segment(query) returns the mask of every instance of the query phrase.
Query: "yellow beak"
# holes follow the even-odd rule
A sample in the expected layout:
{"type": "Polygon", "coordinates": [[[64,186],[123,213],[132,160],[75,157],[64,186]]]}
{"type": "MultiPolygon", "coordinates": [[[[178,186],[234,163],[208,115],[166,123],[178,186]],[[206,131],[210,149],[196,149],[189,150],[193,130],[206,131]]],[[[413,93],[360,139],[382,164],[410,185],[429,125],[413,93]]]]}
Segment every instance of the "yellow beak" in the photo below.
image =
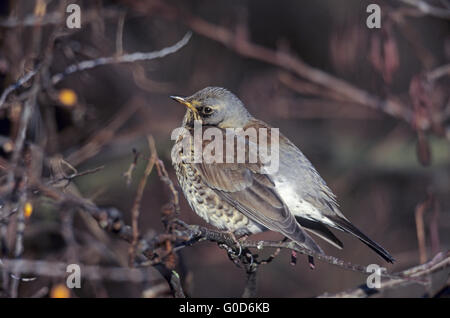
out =
{"type": "Polygon", "coordinates": [[[200,117],[197,109],[189,102],[184,98],[183,97],[175,96],[171,96],[169,97],[180,103],[184,105],[189,108],[192,112],[195,120],[200,120],[200,117]]]}

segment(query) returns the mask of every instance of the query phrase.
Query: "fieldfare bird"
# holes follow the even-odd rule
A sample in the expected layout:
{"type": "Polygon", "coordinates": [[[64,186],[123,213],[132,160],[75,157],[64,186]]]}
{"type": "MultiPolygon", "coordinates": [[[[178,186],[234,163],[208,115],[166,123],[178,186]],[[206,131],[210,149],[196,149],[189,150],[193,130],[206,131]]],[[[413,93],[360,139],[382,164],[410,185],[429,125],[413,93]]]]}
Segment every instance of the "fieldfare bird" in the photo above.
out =
{"type": "MultiPolygon", "coordinates": [[[[229,130],[241,128],[245,131],[250,128],[258,130],[265,128],[270,136],[271,126],[253,117],[238,98],[226,89],[217,87],[207,87],[188,97],[170,96],[176,101],[188,107],[182,123],[182,132],[179,133],[172,151],[172,159],[178,180],[184,194],[192,209],[207,222],[220,229],[228,231],[238,236],[254,234],[266,230],[276,231],[300,245],[318,253],[324,253],[305,230],[311,232],[339,249],[343,247],[342,242],[330,231],[328,226],[354,235],[388,262],[393,262],[394,258],[383,248],[364,234],[349,221],[339,209],[336,197],[304,154],[289,140],[280,133],[278,137],[277,159],[279,163],[275,172],[264,168],[265,164],[258,158],[255,163],[250,161],[249,156],[251,141],[245,137],[244,160],[224,160],[213,163],[195,159],[195,142],[194,138],[196,123],[200,125],[200,137],[209,128],[221,131],[225,137],[229,130]],[[182,149],[187,139],[189,146],[188,151],[182,149]]],[[[213,138],[202,138],[201,145],[205,150],[213,138]]],[[[271,143],[267,148],[274,149],[271,143]]]]}

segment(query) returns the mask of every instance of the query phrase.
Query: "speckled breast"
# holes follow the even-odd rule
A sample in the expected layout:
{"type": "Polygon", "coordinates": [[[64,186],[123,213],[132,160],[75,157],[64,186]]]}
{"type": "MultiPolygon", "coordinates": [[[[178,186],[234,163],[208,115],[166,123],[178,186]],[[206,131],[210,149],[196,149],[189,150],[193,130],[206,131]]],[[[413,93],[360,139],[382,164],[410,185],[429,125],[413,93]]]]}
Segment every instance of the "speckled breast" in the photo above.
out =
{"type": "Polygon", "coordinates": [[[179,184],[189,204],[194,211],[207,222],[219,229],[234,232],[240,235],[261,232],[261,228],[254,222],[250,220],[244,215],[229,204],[220,198],[218,194],[207,186],[201,179],[201,175],[197,171],[194,164],[192,164],[190,159],[193,158],[193,148],[187,155],[183,153],[180,136],[172,149],[172,161],[179,184]]]}

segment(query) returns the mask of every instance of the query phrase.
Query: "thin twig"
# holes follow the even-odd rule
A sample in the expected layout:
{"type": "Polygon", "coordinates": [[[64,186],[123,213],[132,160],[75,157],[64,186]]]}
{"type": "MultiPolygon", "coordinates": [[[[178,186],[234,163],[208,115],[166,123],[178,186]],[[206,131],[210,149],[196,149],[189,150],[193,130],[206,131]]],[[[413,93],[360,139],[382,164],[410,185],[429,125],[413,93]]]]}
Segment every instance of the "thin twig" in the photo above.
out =
{"type": "Polygon", "coordinates": [[[438,18],[449,19],[450,19],[450,11],[448,8],[446,9],[433,6],[423,0],[397,0],[409,5],[410,5],[414,7],[424,14],[433,16],[438,18]]]}
{"type": "MultiPolygon", "coordinates": [[[[68,66],[63,72],[53,75],[50,82],[55,85],[69,75],[78,72],[94,68],[98,66],[110,64],[129,63],[140,61],[157,59],[158,58],[162,58],[178,51],[188,43],[193,33],[187,32],[181,40],[172,46],[163,49],[158,51],[150,52],[139,52],[117,56],[117,55],[109,57],[103,57],[91,60],[82,61],[82,62],[68,66]]],[[[0,97],[0,109],[2,109],[9,94],[21,87],[38,73],[40,69],[40,65],[33,70],[27,73],[16,82],[5,89],[0,97]]]]}
{"type": "Polygon", "coordinates": [[[48,184],[51,185],[59,183],[62,181],[66,181],[68,182],[66,185],[66,186],[76,178],[87,175],[92,174],[93,174],[104,169],[104,166],[100,166],[95,168],[86,170],[82,172],[78,172],[76,171],[73,173],[69,175],[65,176],[49,181],[48,184]]]}
{"type": "Polygon", "coordinates": [[[367,297],[385,290],[407,285],[426,279],[426,284],[431,284],[431,279],[427,276],[433,273],[444,270],[450,267],[450,251],[445,253],[438,253],[432,260],[427,263],[417,266],[411,268],[395,274],[398,278],[389,278],[381,282],[379,288],[371,289],[364,285],[351,290],[334,294],[325,294],[320,297],[344,298],[355,297],[361,298],[362,297],[367,297]]]}
{"type": "Polygon", "coordinates": [[[158,158],[157,158],[156,162],[156,166],[158,174],[160,178],[167,186],[171,192],[172,196],[171,201],[175,214],[175,216],[178,216],[180,211],[179,200],[178,192],[175,187],[172,181],[169,177],[164,165],[163,161],[158,158]]]}
{"type": "Polygon", "coordinates": [[[149,176],[154,166],[157,159],[156,155],[155,144],[153,137],[150,134],[147,139],[150,151],[150,156],[148,160],[146,168],[138,186],[136,195],[131,212],[132,218],[132,225],[133,237],[132,242],[130,246],[129,253],[129,262],[130,266],[134,266],[134,263],[136,255],[136,250],[138,242],[139,236],[139,232],[138,223],[140,211],[140,206],[145,187],[149,176]]]}
{"type": "Polygon", "coordinates": [[[126,185],[128,186],[131,184],[132,178],[133,173],[136,168],[139,156],[140,156],[140,153],[135,149],[133,149],[134,158],[132,163],[130,165],[126,172],[122,175],[125,177],[126,181],[126,185]]]}
{"type": "Polygon", "coordinates": [[[79,63],[68,66],[63,72],[53,75],[51,79],[51,84],[55,85],[69,75],[78,72],[94,68],[103,65],[125,63],[130,63],[140,61],[151,60],[165,57],[176,52],[186,45],[189,41],[192,35],[192,32],[187,32],[181,40],[175,44],[171,46],[158,51],[150,52],[138,52],[119,56],[103,57],[95,59],[83,61],[79,63]]]}
{"type": "Polygon", "coordinates": [[[427,73],[426,76],[427,80],[433,82],[431,81],[435,81],[440,78],[447,75],[450,75],[450,64],[446,64],[438,67],[427,73]]]}
{"type": "MultiPolygon", "coordinates": [[[[19,209],[18,213],[16,230],[15,245],[14,255],[15,259],[19,259],[22,255],[23,251],[23,239],[24,235],[25,227],[24,207],[27,200],[27,196],[26,192],[23,192],[19,204],[19,209]]],[[[15,279],[11,280],[11,285],[10,294],[12,298],[16,298],[18,294],[18,290],[20,279],[20,274],[17,269],[13,269],[11,276],[12,275],[15,279]]]]}
{"type": "MultiPolygon", "coordinates": [[[[130,282],[137,283],[161,280],[159,277],[148,272],[140,269],[117,267],[113,267],[97,266],[79,264],[83,279],[94,280],[106,280],[120,282],[130,282]]],[[[16,273],[23,275],[31,275],[53,277],[66,277],[67,273],[66,269],[69,264],[62,262],[51,262],[38,260],[12,259],[0,259],[0,268],[8,271],[15,270],[16,273]]]]}
{"type": "Polygon", "coordinates": [[[418,247],[420,259],[420,263],[422,264],[426,262],[427,260],[426,239],[425,237],[424,214],[427,210],[428,209],[431,202],[431,198],[429,198],[424,202],[418,204],[415,210],[416,231],[417,235],[418,243],[418,247]]]}
{"type": "Polygon", "coordinates": [[[23,106],[19,124],[19,129],[18,134],[14,143],[13,152],[12,157],[10,161],[10,169],[8,175],[8,184],[12,184],[14,178],[15,170],[17,167],[18,162],[21,157],[29,122],[33,112],[36,102],[37,98],[37,94],[40,86],[37,81],[32,88],[32,92],[29,98],[25,102],[23,106]]]}
{"type": "Polygon", "coordinates": [[[116,55],[120,56],[123,55],[123,34],[124,24],[125,20],[126,12],[122,12],[119,17],[117,25],[116,40],[116,55]]]}
{"type": "Polygon", "coordinates": [[[15,83],[9,86],[3,91],[1,96],[0,97],[0,110],[4,107],[6,99],[10,93],[16,90],[22,86],[35,76],[39,71],[40,69],[40,65],[37,66],[37,67],[23,76],[15,83]]]}

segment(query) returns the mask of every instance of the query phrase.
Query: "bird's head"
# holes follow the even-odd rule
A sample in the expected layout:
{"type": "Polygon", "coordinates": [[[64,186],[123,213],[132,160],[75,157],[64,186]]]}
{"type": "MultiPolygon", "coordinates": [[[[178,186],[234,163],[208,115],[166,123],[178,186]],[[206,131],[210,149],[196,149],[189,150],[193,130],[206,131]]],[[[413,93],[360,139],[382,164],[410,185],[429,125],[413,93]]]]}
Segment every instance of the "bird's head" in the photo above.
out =
{"type": "Polygon", "coordinates": [[[188,108],[184,120],[184,124],[187,125],[192,126],[194,120],[200,120],[203,125],[214,126],[221,128],[233,128],[244,127],[245,125],[251,117],[241,101],[232,93],[223,88],[217,87],[207,87],[188,97],[171,96],[171,98],[184,105],[188,108]]]}

